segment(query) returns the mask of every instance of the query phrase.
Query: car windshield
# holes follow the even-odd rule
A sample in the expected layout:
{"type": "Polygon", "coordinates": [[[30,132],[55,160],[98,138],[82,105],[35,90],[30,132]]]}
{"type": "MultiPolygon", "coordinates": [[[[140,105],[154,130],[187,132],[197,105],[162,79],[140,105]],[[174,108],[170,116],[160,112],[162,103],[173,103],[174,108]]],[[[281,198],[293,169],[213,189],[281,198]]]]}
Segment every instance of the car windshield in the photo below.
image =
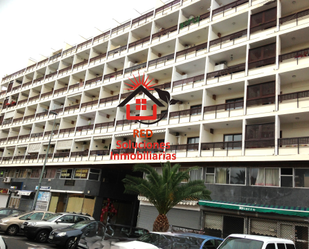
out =
{"type": "Polygon", "coordinates": [[[160,235],[156,234],[151,233],[147,234],[146,234],[137,239],[139,241],[140,241],[148,243],[152,243],[159,240],[160,235]]]}
{"type": "Polygon", "coordinates": [[[252,240],[248,239],[240,238],[229,237],[224,241],[218,249],[229,249],[233,248],[242,249],[261,249],[263,245],[263,243],[262,241],[252,240]]]}
{"type": "Polygon", "coordinates": [[[62,216],[62,214],[54,214],[52,217],[51,215],[47,221],[51,222],[52,221],[53,221],[62,216]]]}
{"type": "Polygon", "coordinates": [[[81,221],[69,227],[76,229],[81,229],[86,226],[90,224],[90,223],[94,221],[81,221]]]}

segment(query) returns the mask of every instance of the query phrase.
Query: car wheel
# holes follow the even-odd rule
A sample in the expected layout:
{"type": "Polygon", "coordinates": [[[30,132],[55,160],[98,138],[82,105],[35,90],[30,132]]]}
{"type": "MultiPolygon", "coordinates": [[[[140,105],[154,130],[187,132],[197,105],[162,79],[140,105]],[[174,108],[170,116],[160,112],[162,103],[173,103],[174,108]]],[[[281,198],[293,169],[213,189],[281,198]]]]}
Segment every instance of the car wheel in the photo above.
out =
{"type": "Polygon", "coordinates": [[[7,234],[13,236],[17,234],[19,230],[19,227],[16,225],[12,225],[10,226],[9,226],[6,232],[7,234]]]}
{"type": "Polygon", "coordinates": [[[41,230],[37,235],[35,240],[38,242],[43,243],[47,241],[49,233],[51,233],[47,230],[41,230]]]}
{"type": "Polygon", "coordinates": [[[66,243],[66,247],[64,248],[69,249],[73,249],[77,248],[78,243],[79,239],[75,237],[71,237],[73,238],[69,238],[66,243]]]}

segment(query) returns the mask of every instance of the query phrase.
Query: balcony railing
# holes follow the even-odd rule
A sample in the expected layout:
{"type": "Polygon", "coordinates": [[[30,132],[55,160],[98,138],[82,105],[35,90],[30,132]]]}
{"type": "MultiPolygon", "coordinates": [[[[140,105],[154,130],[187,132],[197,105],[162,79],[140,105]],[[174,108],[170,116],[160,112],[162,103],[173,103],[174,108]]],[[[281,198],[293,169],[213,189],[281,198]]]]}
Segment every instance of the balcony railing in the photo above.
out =
{"type": "Polygon", "coordinates": [[[150,40],[150,36],[144,38],[131,43],[130,43],[128,47],[131,48],[142,44],[149,41],[150,40]]]}
{"type": "Polygon", "coordinates": [[[80,49],[84,48],[85,47],[86,47],[92,43],[92,39],[91,39],[89,40],[88,40],[84,42],[77,45],[77,50],[80,49]]]}
{"type": "Polygon", "coordinates": [[[7,140],[7,138],[0,138],[0,143],[8,141],[7,140]]]}
{"type": "Polygon", "coordinates": [[[218,8],[214,10],[213,11],[213,15],[217,14],[221,12],[223,12],[223,15],[226,10],[229,10],[233,8],[238,8],[236,7],[245,3],[249,2],[249,0],[238,0],[236,1],[231,3],[218,8]]]}
{"type": "Polygon", "coordinates": [[[250,32],[251,34],[257,31],[263,30],[273,27],[275,27],[277,23],[275,22],[277,22],[276,19],[265,23],[263,23],[255,27],[250,28],[250,32]]]}
{"type": "Polygon", "coordinates": [[[52,111],[58,114],[62,112],[63,112],[64,107],[60,107],[62,108],[58,108],[53,110],[52,111]]]}
{"type": "Polygon", "coordinates": [[[28,160],[34,160],[38,159],[38,155],[40,154],[37,153],[32,153],[34,154],[26,155],[25,159],[28,160]]]}
{"type": "Polygon", "coordinates": [[[134,153],[134,150],[136,149],[112,149],[112,153],[115,154],[130,153],[134,153]]]}
{"type": "Polygon", "coordinates": [[[280,24],[282,24],[289,21],[294,20],[298,21],[298,19],[302,17],[307,16],[309,15],[309,9],[305,9],[307,10],[303,10],[299,12],[291,14],[292,15],[285,16],[280,18],[280,24]]]}
{"type": "MultiPolygon", "coordinates": [[[[165,83],[161,85],[156,85],[151,88],[164,89],[170,89],[171,87],[171,82],[166,82],[168,83],[165,83]]],[[[154,90],[149,91],[153,94],[157,92],[154,90]]]]}
{"type": "Polygon", "coordinates": [[[192,77],[189,78],[176,81],[173,82],[173,87],[180,86],[182,86],[189,83],[193,83],[194,84],[196,82],[204,80],[204,74],[203,74],[201,75],[200,75],[192,77]]]}
{"type": "Polygon", "coordinates": [[[147,18],[152,17],[154,15],[153,11],[150,12],[145,14],[139,17],[132,20],[132,26],[136,23],[140,23],[138,22],[142,21],[146,19],[147,21],[147,18]]]}
{"type": "Polygon", "coordinates": [[[250,141],[245,141],[245,148],[265,148],[274,147],[275,145],[275,143],[274,138],[270,138],[272,139],[254,140],[252,141],[248,140],[250,141]]]}
{"type": "Polygon", "coordinates": [[[43,93],[41,94],[41,98],[44,98],[52,95],[53,93],[53,91],[51,91],[49,92],[43,93]]]}
{"type": "MultiPolygon", "coordinates": [[[[21,88],[21,85],[17,86],[16,86],[12,88],[12,91],[16,91],[21,88]]],[[[0,94],[1,96],[1,92],[0,94]]]]}
{"type": "Polygon", "coordinates": [[[116,126],[120,126],[129,125],[136,122],[135,120],[130,120],[124,119],[126,120],[117,120],[116,122],[116,126]]]}
{"type": "Polygon", "coordinates": [[[176,53],[176,57],[178,57],[184,55],[186,57],[187,54],[191,54],[189,53],[195,52],[195,53],[199,51],[207,48],[207,42],[200,44],[196,46],[183,50],[176,53]]]}
{"type": "Polygon", "coordinates": [[[36,100],[40,98],[40,95],[36,95],[38,96],[34,96],[29,98],[29,102],[32,101],[36,100]]]}
{"type": "Polygon", "coordinates": [[[62,93],[66,91],[67,91],[68,87],[67,86],[65,87],[54,90],[54,94],[62,93]]]}
{"type": "Polygon", "coordinates": [[[76,46],[73,47],[68,49],[64,51],[63,52],[62,57],[63,57],[76,51],[76,46]]]}
{"type": "Polygon", "coordinates": [[[110,79],[109,80],[115,77],[122,76],[123,74],[123,70],[118,70],[120,71],[116,71],[116,72],[104,75],[104,80],[110,79]]]}
{"type": "Polygon", "coordinates": [[[106,53],[101,53],[103,54],[100,54],[97,56],[90,59],[90,63],[91,63],[104,58],[106,57],[106,53]]]}
{"type": "Polygon", "coordinates": [[[90,130],[93,130],[94,126],[92,123],[91,125],[87,125],[81,126],[76,127],[76,131],[79,132],[90,130]]]}
{"type": "Polygon", "coordinates": [[[35,114],[30,115],[24,116],[23,122],[24,120],[24,122],[32,119],[35,117],[35,114]]]}
{"type": "Polygon", "coordinates": [[[180,0],[175,0],[171,2],[156,9],[155,10],[155,14],[156,14],[161,11],[163,11],[163,12],[168,9],[171,9],[171,11],[173,7],[181,2],[180,0]]]}
{"type": "Polygon", "coordinates": [[[114,127],[115,123],[115,121],[110,121],[112,122],[107,122],[95,124],[95,129],[100,128],[107,128],[114,127]]]}
{"type": "Polygon", "coordinates": [[[28,99],[26,99],[18,101],[18,105],[25,103],[27,103],[28,99]]]}
{"type": "Polygon", "coordinates": [[[108,31],[104,33],[95,37],[94,36],[94,41],[92,42],[96,42],[100,40],[101,39],[105,39],[109,37],[110,33],[110,31],[108,31]]]}
{"type": "Polygon", "coordinates": [[[26,72],[29,72],[35,69],[36,65],[36,64],[33,65],[26,68],[26,72]]]}
{"type": "Polygon", "coordinates": [[[177,31],[177,25],[171,27],[170,28],[164,29],[152,35],[152,39],[157,38],[155,37],[160,37],[167,34],[171,33],[175,31],[177,31]]]}
{"type": "Polygon", "coordinates": [[[87,102],[81,104],[81,108],[84,108],[96,106],[98,105],[98,100],[99,99],[87,102]]]}
{"type": "Polygon", "coordinates": [[[309,54],[309,48],[305,48],[307,49],[303,49],[296,51],[280,55],[279,54],[279,59],[281,63],[284,59],[285,60],[293,58],[298,59],[298,58],[307,57],[309,54]]]}
{"type": "Polygon", "coordinates": [[[209,18],[210,14],[210,12],[207,12],[201,15],[200,16],[199,21],[209,18]]]}
{"type": "Polygon", "coordinates": [[[41,66],[46,64],[47,63],[49,59],[44,59],[46,60],[43,60],[39,62],[38,61],[37,68],[41,67],[41,66]]]}
{"type": "Polygon", "coordinates": [[[122,46],[116,49],[114,49],[110,51],[108,51],[108,56],[114,55],[118,53],[122,53],[120,52],[127,50],[127,45],[123,45],[125,46],[122,46]]]}
{"type": "Polygon", "coordinates": [[[295,137],[291,138],[282,138],[278,139],[278,143],[279,151],[281,147],[296,147],[297,149],[297,153],[299,154],[301,145],[302,146],[309,146],[309,137],[295,137]]]}
{"type": "Polygon", "coordinates": [[[112,29],[111,32],[113,34],[120,32],[118,31],[123,31],[128,27],[130,26],[131,22],[130,20],[129,22],[127,22],[119,26],[116,26],[118,27],[112,29]]]}
{"type": "Polygon", "coordinates": [[[13,141],[18,139],[18,136],[11,136],[13,137],[8,137],[7,140],[7,142],[13,141]]]}
{"type": "Polygon", "coordinates": [[[216,112],[220,110],[228,111],[238,109],[242,109],[244,105],[244,102],[242,101],[236,101],[234,102],[221,104],[209,106],[205,106],[204,109],[204,113],[209,112],[216,112]]]}
{"type": "Polygon", "coordinates": [[[228,142],[220,142],[202,143],[201,146],[201,150],[211,150],[215,151],[213,150],[217,149],[227,150],[232,149],[241,149],[242,145],[242,142],[240,141],[232,141],[228,142]]]}
{"type": "Polygon", "coordinates": [[[84,82],[78,82],[78,83],[71,85],[69,85],[68,89],[71,90],[79,89],[79,88],[84,86],[84,82]]]}
{"type": "Polygon", "coordinates": [[[67,106],[65,107],[64,110],[65,111],[75,110],[80,108],[80,104],[75,104],[77,105],[67,106]]]}
{"type": "Polygon", "coordinates": [[[28,81],[30,82],[23,83],[22,86],[23,87],[24,87],[28,86],[32,84],[32,81],[28,81]]]}
{"type": "Polygon", "coordinates": [[[274,104],[275,102],[275,96],[268,96],[270,97],[266,97],[254,99],[247,100],[247,107],[258,105],[274,104]]]}
{"type": "Polygon", "coordinates": [[[88,156],[89,152],[88,150],[84,151],[79,151],[71,152],[71,157],[75,157],[82,156],[83,157],[88,156]]]}
{"type": "Polygon", "coordinates": [[[30,134],[25,134],[27,135],[19,135],[18,139],[21,140],[25,139],[29,139],[30,138],[30,134]]]}
{"type": "Polygon", "coordinates": [[[167,55],[153,60],[149,61],[148,65],[149,67],[153,65],[158,65],[156,64],[164,63],[170,60],[173,60],[174,58],[174,54],[169,54],[171,55],[167,55]]]}
{"type": "MultiPolygon", "coordinates": [[[[46,153],[44,154],[39,154],[39,159],[44,159],[46,157],[46,153]]],[[[49,153],[47,156],[48,158],[52,158],[54,154],[53,153],[49,153]]]]}
{"type": "MultiPolygon", "coordinates": [[[[52,131],[46,131],[44,134],[44,136],[50,136],[51,132],[52,131]]],[[[57,135],[59,131],[57,130],[53,130],[53,135],[57,135]]]]}
{"type": "Polygon", "coordinates": [[[193,144],[186,144],[174,145],[170,145],[170,148],[165,150],[180,151],[197,151],[199,146],[198,142],[193,144]]]}
{"type": "Polygon", "coordinates": [[[198,108],[193,108],[185,110],[170,112],[170,118],[174,118],[186,116],[193,115],[197,115],[201,114],[201,107],[196,107],[198,108]]]}
{"type": "Polygon", "coordinates": [[[210,42],[209,46],[212,46],[218,44],[222,44],[224,42],[234,40],[243,36],[246,36],[247,34],[247,29],[244,30],[240,31],[239,31],[235,33],[225,36],[222,37],[211,41],[210,42]]]}
{"type": "Polygon", "coordinates": [[[85,60],[83,61],[73,65],[73,70],[77,68],[83,67],[84,66],[88,64],[88,60],[85,60]]]}
{"type": "Polygon", "coordinates": [[[278,99],[280,103],[281,102],[295,99],[297,100],[297,107],[299,107],[299,100],[300,98],[304,98],[309,97],[309,90],[307,90],[305,91],[294,92],[292,93],[282,94],[278,95],[278,99]]]}
{"type": "Polygon", "coordinates": [[[58,59],[60,57],[61,57],[62,52],[58,53],[54,55],[49,58],[49,61],[52,61],[58,59]]]}
{"type": "Polygon", "coordinates": [[[92,155],[100,156],[109,155],[109,150],[91,150],[90,153],[90,157],[91,155],[94,156],[92,155]]]}
{"type": "Polygon", "coordinates": [[[57,71],[52,73],[51,73],[47,75],[46,74],[45,80],[47,80],[52,77],[57,75],[58,72],[57,71]]]}
{"type": "Polygon", "coordinates": [[[60,158],[69,157],[70,156],[70,152],[57,152],[59,153],[54,153],[54,158],[60,158]]]}
{"type": "Polygon", "coordinates": [[[38,133],[32,133],[30,136],[30,138],[34,138],[43,137],[44,132],[40,132],[38,133]]]}
{"type": "Polygon", "coordinates": [[[72,69],[72,65],[69,66],[60,70],[59,71],[59,75],[69,71],[72,69]]]}
{"type": "Polygon", "coordinates": [[[114,102],[118,102],[119,98],[119,94],[117,95],[105,98],[100,99],[99,103],[102,104],[103,103],[114,102]]]}
{"type": "Polygon", "coordinates": [[[143,68],[147,68],[146,67],[147,62],[146,62],[139,64],[132,67],[126,68],[125,70],[125,74],[128,73],[132,73],[134,71],[139,70],[143,68]]]}
{"type": "Polygon", "coordinates": [[[93,79],[89,80],[88,79],[85,83],[85,85],[88,85],[93,83],[102,81],[102,76],[100,76],[93,79]]]}
{"type": "Polygon", "coordinates": [[[11,118],[7,119],[5,119],[2,124],[3,125],[11,124],[13,119],[11,118]]]}
{"type": "Polygon", "coordinates": [[[245,70],[245,63],[244,63],[236,65],[232,66],[231,66],[225,69],[216,71],[209,73],[207,73],[207,79],[215,77],[219,77],[227,75],[232,75],[234,73],[240,72],[245,70]]]}
{"type": "Polygon", "coordinates": [[[75,132],[75,127],[70,127],[72,128],[68,128],[60,129],[59,131],[59,135],[65,133],[69,133],[70,134],[75,132]]]}

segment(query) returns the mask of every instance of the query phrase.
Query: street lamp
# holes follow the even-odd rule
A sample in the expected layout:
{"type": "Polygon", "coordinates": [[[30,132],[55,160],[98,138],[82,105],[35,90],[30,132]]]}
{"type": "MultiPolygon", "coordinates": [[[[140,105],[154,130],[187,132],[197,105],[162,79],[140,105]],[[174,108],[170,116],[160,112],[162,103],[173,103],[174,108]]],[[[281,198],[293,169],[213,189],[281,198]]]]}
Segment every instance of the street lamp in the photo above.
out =
{"type": "Polygon", "coordinates": [[[36,205],[38,197],[39,192],[41,187],[41,184],[44,173],[47,160],[50,146],[52,137],[55,124],[56,118],[58,113],[51,111],[50,110],[49,114],[53,114],[54,116],[53,126],[51,131],[48,146],[46,152],[45,159],[43,165],[43,166],[39,180],[37,191],[36,191],[33,203],[32,208],[31,210],[35,210],[36,205]]]}

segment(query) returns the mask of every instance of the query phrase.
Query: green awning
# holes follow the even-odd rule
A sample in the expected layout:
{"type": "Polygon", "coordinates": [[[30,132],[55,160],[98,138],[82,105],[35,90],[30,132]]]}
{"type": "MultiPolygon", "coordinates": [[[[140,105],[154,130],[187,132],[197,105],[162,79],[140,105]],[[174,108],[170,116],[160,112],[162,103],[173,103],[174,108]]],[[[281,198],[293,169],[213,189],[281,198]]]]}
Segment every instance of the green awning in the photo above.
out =
{"type": "Polygon", "coordinates": [[[235,210],[252,212],[265,213],[272,213],[284,215],[294,216],[305,217],[309,217],[309,208],[297,207],[279,206],[265,205],[261,205],[242,203],[225,202],[200,200],[198,205],[216,208],[230,209],[235,210]]]}

